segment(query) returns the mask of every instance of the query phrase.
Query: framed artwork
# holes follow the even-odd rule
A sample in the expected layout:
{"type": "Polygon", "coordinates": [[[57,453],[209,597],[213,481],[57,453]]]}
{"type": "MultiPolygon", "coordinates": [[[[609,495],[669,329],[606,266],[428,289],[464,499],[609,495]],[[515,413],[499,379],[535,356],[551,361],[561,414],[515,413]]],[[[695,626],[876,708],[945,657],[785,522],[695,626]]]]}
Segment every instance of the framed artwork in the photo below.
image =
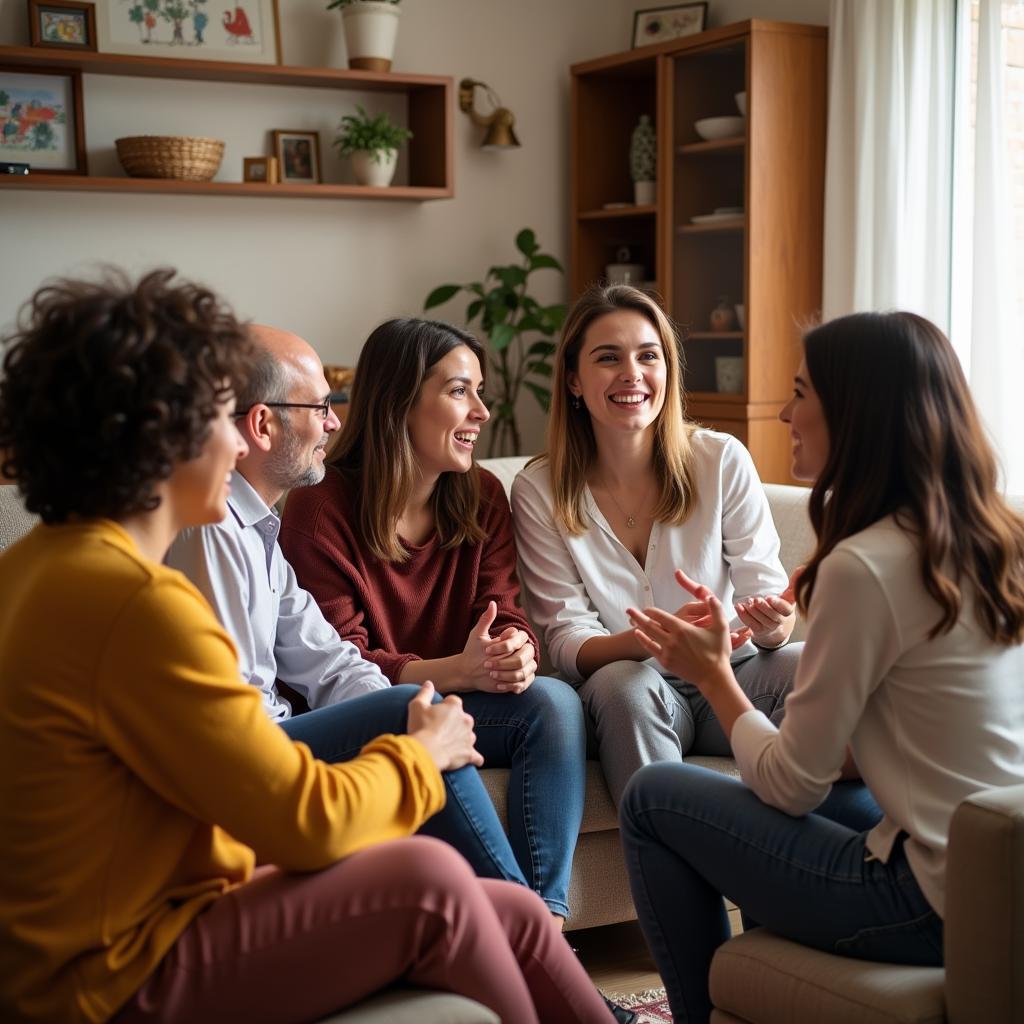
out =
{"type": "Polygon", "coordinates": [[[702,32],[706,27],[708,2],[696,2],[669,5],[660,7],[638,10],[634,13],[633,36],[632,47],[645,46],[702,32]]]}
{"type": "Polygon", "coordinates": [[[87,173],[80,71],[65,69],[7,67],[0,64],[0,162],[29,163],[31,172],[83,175],[87,173]]]}
{"type": "Polygon", "coordinates": [[[94,4],[67,0],[63,2],[44,2],[40,0],[29,0],[29,19],[31,46],[94,51],[97,47],[95,12],[94,4]]]}
{"type": "Polygon", "coordinates": [[[243,158],[243,181],[248,182],[253,182],[269,184],[274,184],[278,182],[278,159],[274,156],[267,157],[249,157],[243,158]]]}
{"type": "Polygon", "coordinates": [[[99,52],[204,60],[268,64],[280,64],[280,32],[277,0],[229,0],[219,5],[209,5],[203,0],[95,0],[99,52]]]}
{"type": "Polygon", "coordinates": [[[316,131],[303,131],[273,130],[273,149],[277,159],[281,183],[321,183],[319,135],[316,131]]]}

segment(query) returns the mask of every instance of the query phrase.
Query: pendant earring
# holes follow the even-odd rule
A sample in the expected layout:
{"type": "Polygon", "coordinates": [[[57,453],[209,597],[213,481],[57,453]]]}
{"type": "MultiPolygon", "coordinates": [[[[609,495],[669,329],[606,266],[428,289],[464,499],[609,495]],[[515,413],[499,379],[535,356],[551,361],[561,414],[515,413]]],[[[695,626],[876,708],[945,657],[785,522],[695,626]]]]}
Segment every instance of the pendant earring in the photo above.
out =
{"type": "Polygon", "coordinates": [[[581,407],[581,401],[579,395],[572,395],[572,406],[574,410],[579,410],[581,407]]]}

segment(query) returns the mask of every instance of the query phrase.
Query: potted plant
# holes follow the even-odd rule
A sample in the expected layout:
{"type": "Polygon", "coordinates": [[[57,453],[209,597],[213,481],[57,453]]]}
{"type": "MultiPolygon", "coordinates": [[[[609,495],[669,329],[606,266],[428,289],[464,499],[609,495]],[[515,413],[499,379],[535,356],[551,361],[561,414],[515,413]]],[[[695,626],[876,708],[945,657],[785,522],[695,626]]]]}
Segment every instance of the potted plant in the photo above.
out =
{"type": "Polygon", "coordinates": [[[395,46],[400,10],[398,6],[400,0],[329,0],[328,9],[341,7],[349,68],[382,72],[390,71],[395,46]]]}
{"type": "Polygon", "coordinates": [[[393,122],[386,112],[371,119],[363,107],[357,106],[357,113],[343,116],[339,126],[341,130],[332,142],[338,149],[340,155],[350,157],[353,173],[359,184],[384,187],[390,184],[396,168],[398,146],[413,136],[411,131],[393,122]]]}
{"type": "Polygon", "coordinates": [[[479,318],[481,331],[489,345],[487,370],[491,428],[488,456],[521,454],[521,439],[516,416],[516,404],[522,388],[526,388],[546,412],[550,408],[552,367],[550,360],[556,348],[554,338],[561,329],[566,313],[565,304],[543,305],[528,294],[529,278],[536,271],[547,268],[563,271],[557,258],[542,252],[532,230],[524,229],[517,234],[515,244],[522,256],[521,262],[490,267],[484,280],[462,284],[445,284],[434,289],[425,300],[425,310],[441,305],[463,290],[474,296],[466,311],[466,324],[470,325],[479,318]]]}
{"type": "Polygon", "coordinates": [[[649,115],[642,115],[632,133],[629,153],[631,177],[634,183],[634,200],[637,205],[653,204],[656,200],[656,134],[649,115]]]}

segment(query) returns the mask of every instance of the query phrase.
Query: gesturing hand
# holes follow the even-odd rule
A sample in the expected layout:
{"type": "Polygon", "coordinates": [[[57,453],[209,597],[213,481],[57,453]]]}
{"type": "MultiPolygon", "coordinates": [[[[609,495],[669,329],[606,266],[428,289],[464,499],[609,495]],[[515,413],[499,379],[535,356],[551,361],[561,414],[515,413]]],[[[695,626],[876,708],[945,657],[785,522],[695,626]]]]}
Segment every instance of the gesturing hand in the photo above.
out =
{"type": "Polygon", "coordinates": [[[432,682],[426,682],[409,702],[408,709],[407,733],[425,746],[440,771],[453,770],[471,764],[480,767],[483,763],[483,758],[475,749],[474,723],[472,717],[463,711],[460,698],[451,694],[439,703],[432,703],[435,691],[432,682]]]}
{"type": "Polygon", "coordinates": [[[484,664],[495,684],[495,692],[521,693],[531,685],[535,678],[537,668],[536,653],[528,633],[514,626],[508,626],[497,639],[486,647],[485,652],[487,659],[484,664]]]}
{"type": "Polygon", "coordinates": [[[798,567],[794,572],[786,588],[781,595],[755,596],[734,605],[738,617],[751,631],[755,643],[768,648],[780,646],[787,640],[792,630],[795,612],[795,602],[794,589],[803,567],[798,567]]]}
{"type": "MultiPolygon", "coordinates": [[[[697,627],[706,628],[712,623],[707,600],[713,594],[705,585],[695,584],[694,596],[698,597],[698,600],[686,603],[675,612],[676,617],[697,627]]],[[[751,630],[745,627],[738,630],[730,630],[730,642],[732,650],[736,650],[751,638],[751,630]]]]}
{"type": "Polygon", "coordinates": [[[700,686],[707,685],[723,668],[727,674],[732,643],[729,626],[721,604],[708,588],[691,580],[682,571],[676,571],[676,580],[706,608],[704,616],[696,618],[692,607],[685,617],[655,608],[647,608],[642,612],[633,608],[627,609],[638,642],[667,669],[679,678],[688,679],[700,686]]]}
{"type": "Polygon", "coordinates": [[[462,664],[461,675],[464,687],[483,691],[520,693],[530,685],[535,677],[537,665],[533,647],[526,632],[509,626],[497,639],[490,636],[490,629],[497,615],[497,605],[492,599],[482,614],[470,634],[461,656],[462,664]]]}

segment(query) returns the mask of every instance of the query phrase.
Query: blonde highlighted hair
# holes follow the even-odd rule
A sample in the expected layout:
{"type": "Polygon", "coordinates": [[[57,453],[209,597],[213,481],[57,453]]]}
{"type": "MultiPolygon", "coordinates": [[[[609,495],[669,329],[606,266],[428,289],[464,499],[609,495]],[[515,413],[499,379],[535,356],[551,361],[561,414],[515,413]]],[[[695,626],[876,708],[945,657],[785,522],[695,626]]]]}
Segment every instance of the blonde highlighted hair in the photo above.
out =
{"type": "Polygon", "coordinates": [[[569,374],[577,371],[583,342],[591,325],[603,315],[624,311],[639,313],[653,326],[661,342],[667,371],[664,403],[657,419],[653,459],[659,494],[653,517],[658,521],[678,526],[688,518],[696,497],[691,436],[697,426],[686,420],[683,381],[684,359],[680,340],[671,322],[654,300],[643,292],[624,284],[592,288],[579,298],[567,316],[554,362],[552,399],[548,427],[546,452],[530,462],[547,459],[553,492],[555,521],[570,534],[581,535],[591,526],[583,504],[588,474],[597,456],[596,442],[587,406],[573,401],[568,382],[569,374]]]}
{"type": "MultiPolygon", "coordinates": [[[[432,367],[453,349],[466,345],[485,368],[485,352],[475,337],[446,323],[409,318],[389,320],[374,330],[365,343],[358,360],[352,387],[349,413],[329,464],[343,474],[353,491],[358,531],[372,554],[383,561],[402,562],[410,556],[398,537],[397,523],[411,495],[416,475],[415,458],[408,429],[408,416],[432,367]]],[[[475,463],[467,473],[447,472],[441,475],[430,498],[437,533],[444,549],[480,542],[485,535],[479,523],[480,487],[479,471],[475,463]]]]}

